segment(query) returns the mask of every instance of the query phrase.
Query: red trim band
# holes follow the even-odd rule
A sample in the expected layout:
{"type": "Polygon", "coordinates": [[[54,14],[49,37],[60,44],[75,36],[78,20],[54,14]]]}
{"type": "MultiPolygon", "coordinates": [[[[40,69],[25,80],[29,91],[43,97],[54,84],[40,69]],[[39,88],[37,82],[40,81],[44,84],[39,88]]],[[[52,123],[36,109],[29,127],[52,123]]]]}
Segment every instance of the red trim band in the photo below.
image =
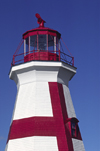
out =
{"type": "Polygon", "coordinates": [[[56,133],[55,128],[56,130],[54,119],[53,117],[30,117],[32,118],[28,118],[16,120],[13,121],[11,126],[10,131],[9,139],[13,139],[26,137],[33,136],[56,136],[56,133]]]}

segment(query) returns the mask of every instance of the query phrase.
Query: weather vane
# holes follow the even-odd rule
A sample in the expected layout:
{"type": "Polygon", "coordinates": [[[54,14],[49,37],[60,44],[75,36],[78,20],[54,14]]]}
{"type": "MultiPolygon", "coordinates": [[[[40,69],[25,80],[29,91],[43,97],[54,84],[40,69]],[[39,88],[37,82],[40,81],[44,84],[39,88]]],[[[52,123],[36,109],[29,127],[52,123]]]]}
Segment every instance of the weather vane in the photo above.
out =
{"type": "Polygon", "coordinates": [[[38,20],[37,21],[38,25],[39,23],[39,27],[44,27],[44,23],[46,23],[37,12],[35,15],[38,20]]]}

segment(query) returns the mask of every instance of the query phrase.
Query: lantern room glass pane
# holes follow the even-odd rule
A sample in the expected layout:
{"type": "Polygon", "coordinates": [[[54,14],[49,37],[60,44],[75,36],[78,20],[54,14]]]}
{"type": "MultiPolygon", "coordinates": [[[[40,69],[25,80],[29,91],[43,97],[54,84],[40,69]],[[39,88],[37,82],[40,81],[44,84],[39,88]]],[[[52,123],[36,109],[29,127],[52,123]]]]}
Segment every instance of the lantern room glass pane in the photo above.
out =
{"type": "Polygon", "coordinates": [[[52,52],[53,50],[54,52],[54,36],[50,35],[48,35],[48,50],[52,52]]]}
{"type": "Polygon", "coordinates": [[[47,50],[47,46],[46,35],[38,35],[38,50],[41,51],[46,51],[47,50]]]}
{"type": "Polygon", "coordinates": [[[26,56],[28,54],[29,50],[29,37],[27,37],[26,40],[26,56]]]}
{"type": "Polygon", "coordinates": [[[37,35],[32,35],[34,36],[30,36],[30,51],[34,51],[37,50],[37,35]]]}
{"type": "Polygon", "coordinates": [[[56,46],[57,52],[59,49],[59,43],[60,41],[57,37],[56,40],[56,46]]]}

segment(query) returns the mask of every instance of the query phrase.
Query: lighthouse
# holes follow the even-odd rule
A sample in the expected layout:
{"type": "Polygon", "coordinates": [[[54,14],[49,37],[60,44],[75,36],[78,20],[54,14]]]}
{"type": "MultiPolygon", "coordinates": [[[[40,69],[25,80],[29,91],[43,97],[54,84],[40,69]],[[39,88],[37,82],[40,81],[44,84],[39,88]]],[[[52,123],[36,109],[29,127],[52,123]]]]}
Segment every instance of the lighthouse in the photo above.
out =
{"type": "Polygon", "coordinates": [[[73,77],[76,73],[76,68],[74,65],[74,57],[68,55],[62,51],[60,43],[61,35],[58,31],[48,28],[44,26],[45,21],[41,18],[39,14],[36,14],[37,20],[39,27],[25,32],[22,37],[22,40],[13,56],[13,60],[11,65],[11,69],[9,75],[10,79],[14,80],[16,84],[17,88],[17,93],[16,98],[15,105],[10,126],[9,133],[8,137],[5,151],[85,151],[83,142],[78,124],[79,121],[76,117],[68,85],[69,82],[73,77]],[[20,53],[20,47],[23,43],[23,52],[20,53]]]}

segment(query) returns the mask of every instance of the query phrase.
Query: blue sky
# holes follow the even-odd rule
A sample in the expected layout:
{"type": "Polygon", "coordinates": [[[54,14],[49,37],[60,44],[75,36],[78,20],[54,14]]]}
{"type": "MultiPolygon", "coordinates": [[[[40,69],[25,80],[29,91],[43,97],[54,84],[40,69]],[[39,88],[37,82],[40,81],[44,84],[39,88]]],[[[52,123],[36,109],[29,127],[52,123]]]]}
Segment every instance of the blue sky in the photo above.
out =
{"type": "MultiPolygon", "coordinates": [[[[100,62],[100,47],[99,43],[100,35],[100,28],[99,30],[100,22],[100,14],[99,9],[100,7],[99,0],[49,0],[51,1],[43,0],[16,0],[18,1],[10,0],[0,0],[0,151],[4,151],[6,144],[7,137],[8,133],[13,110],[17,91],[15,83],[11,80],[10,80],[8,75],[10,70],[11,65],[12,57],[22,37],[22,34],[28,30],[38,27],[37,20],[34,13],[39,13],[46,22],[45,26],[52,28],[60,32],[64,41],[75,59],[75,65],[77,68],[77,73],[71,81],[70,80],[69,86],[73,102],[77,117],[80,121],[79,124],[84,144],[86,151],[96,151],[100,150],[100,109],[99,111],[100,105],[100,93],[99,95],[100,88],[99,83],[100,85],[100,66],[99,68],[100,62]]],[[[67,53],[67,50],[64,51],[67,53]]]]}

